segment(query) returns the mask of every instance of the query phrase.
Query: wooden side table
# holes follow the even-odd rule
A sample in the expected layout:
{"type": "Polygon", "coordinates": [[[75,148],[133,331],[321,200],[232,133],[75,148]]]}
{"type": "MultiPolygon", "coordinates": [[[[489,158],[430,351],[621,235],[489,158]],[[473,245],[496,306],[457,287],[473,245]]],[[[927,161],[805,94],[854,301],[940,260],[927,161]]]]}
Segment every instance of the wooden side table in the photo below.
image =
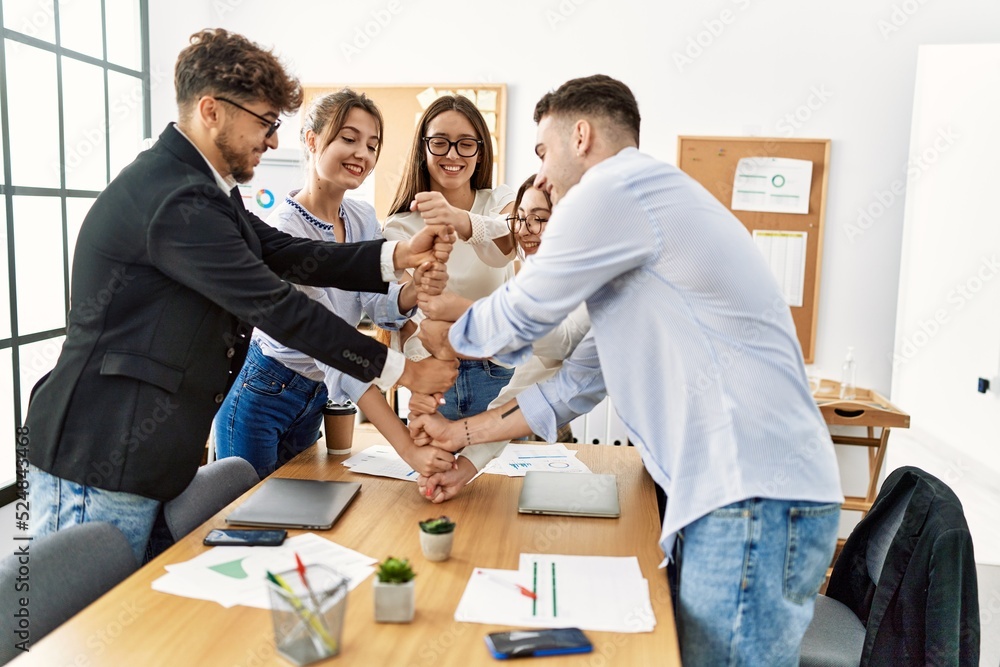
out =
{"type": "Polygon", "coordinates": [[[911,417],[872,389],[856,388],[856,397],[851,400],[839,399],[840,382],[823,379],[813,396],[828,426],[858,426],[867,428],[867,436],[832,435],[833,442],[837,444],[868,447],[869,482],[865,496],[847,496],[843,505],[843,509],[860,511],[864,517],[870,509],[877,495],[879,475],[885,458],[889,433],[892,428],[909,428],[911,417]]]}

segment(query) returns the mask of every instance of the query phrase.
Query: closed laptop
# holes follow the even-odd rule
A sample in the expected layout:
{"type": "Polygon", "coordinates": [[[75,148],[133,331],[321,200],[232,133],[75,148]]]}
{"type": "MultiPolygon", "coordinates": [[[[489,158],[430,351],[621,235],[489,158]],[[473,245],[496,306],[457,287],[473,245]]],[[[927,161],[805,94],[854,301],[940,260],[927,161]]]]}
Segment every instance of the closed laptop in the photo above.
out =
{"type": "Polygon", "coordinates": [[[262,483],[260,488],[226,518],[226,524],[301,529],[330,529],[361,489],[361,483],[301,479],[269,478],[262,483]]]}
{"type": "Polygon", "coordinates": [[[615,476],[606,474],[573,474],[558,472],[528,471],[525,475],[517,509],[521,513],[572,516],[615,518],[621,516],[615,476]]]}

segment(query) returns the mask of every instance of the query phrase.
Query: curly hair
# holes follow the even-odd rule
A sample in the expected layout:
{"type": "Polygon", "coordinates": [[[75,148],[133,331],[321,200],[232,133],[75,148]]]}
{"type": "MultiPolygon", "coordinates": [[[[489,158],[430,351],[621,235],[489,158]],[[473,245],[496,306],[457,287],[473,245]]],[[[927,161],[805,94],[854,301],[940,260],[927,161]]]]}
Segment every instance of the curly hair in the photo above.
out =
{"type": "Polygon", "coordinates": [[[553,92],[546,93],[536,105],[534,112],[534,120],[537,124],[545,115],[563,116],[570,114],[581,114],[604,118],[623,130],[627,130],[638,146],[639,140],[640,116],[636,100],[630,89],[623,83],[606,75],[594,75],[589,77],[574,79],[566,82],[553,92]]]}
{"type": "Polygon", "coordinates": [[[292,114],[302,105],[303,93],[299,80],[289,74],[274,54],[242,36],[222,29],[205,29],[190,36],[190,44],[178,56],[174,76],[177,102],[182,120],[190,113],[193,103],[205,95],[221,95],[230,96],[241,102],[265,101],[281,113],[292,114]]]}

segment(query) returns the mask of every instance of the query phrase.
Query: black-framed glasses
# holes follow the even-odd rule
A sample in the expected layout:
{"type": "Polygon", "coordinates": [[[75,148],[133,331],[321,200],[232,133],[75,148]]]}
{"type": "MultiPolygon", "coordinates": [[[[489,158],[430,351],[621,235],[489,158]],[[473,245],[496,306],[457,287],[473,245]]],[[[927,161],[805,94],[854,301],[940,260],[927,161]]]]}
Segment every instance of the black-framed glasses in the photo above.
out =
{"type": "Polygon", "coordinates": [[[524,217],[520,217],[514,214],[506,216],[508,228],[515,234],[519,232],[522,227],[525,227],[530,234],[540,234],[544,225],[549,221],[548,217],[539,216],[534,214],[530,214],[524,217]]]}
{"type": "Polygon", "coordinates": [[[449,141],[446,137],[423,137],[423,141],[426,143],[428,151],[433,155],[438,156],[444,156],[448,154],[453,145],[460,157],[473,157],[477,155],[483,142],[482,140],[467,138],[463,138],[456,141],[449,141]]]}
{"type": "Polygon", "coordinates": [[[280,118],[273,121],[252,111],[233,101],[224,97],[216,96],[215,99],[225,102],[234,106],[257,118],[258,119],[268,125],[268,128],[264,138],[270,138],[277,130],[281,125],[282,122],[280,118]]]}

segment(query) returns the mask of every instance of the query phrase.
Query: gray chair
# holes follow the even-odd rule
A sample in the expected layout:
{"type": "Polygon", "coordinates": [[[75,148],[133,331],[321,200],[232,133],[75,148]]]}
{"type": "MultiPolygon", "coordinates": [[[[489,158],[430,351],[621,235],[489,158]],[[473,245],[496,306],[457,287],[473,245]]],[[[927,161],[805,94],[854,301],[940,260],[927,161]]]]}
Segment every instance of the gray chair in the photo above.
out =
{"type": "Polygon", "coordinates": [[[18,612],[22,609],[21,598],[26,598],[30,641],[28,648],[134,572],[138,567],[131,547],[123,534],[112,524],[93,522],[73,526],[31,541],[15,542],[17,546],[28,545],[27,573],[29,590],[18,590],[22,566],[17,555],[6,556],[0,563],[0,608],[4,609],[0,623],[0,664],[5,664],[23,653],[15,646],[25,638],[16,634],[20,630],[18,612]]]}
{"type": "Polygon", "coordinates": [[[176,541],[188,534],[221,510],[260,481],[255,468],[247,461],[238,457],[231,457],[215,461],[200,468],[190,484],[180,495],[164,504],[163,513],[166,525],[172,538],[176,541]]]}
{"type": "MultiPolygon", "coordinates": [[[[856,667],[860,665],[866,634],[866,627],[850,608],[838,600],[819,594],[816,599],[813,619],[804,636],[800,653],[800,667],[856,667]]],[[[909,490],[890,509],[884,519],[872,532],[865,555],[869,579],[877,586],[892,540],[901,524],[913,490],[909,490]]]]}

